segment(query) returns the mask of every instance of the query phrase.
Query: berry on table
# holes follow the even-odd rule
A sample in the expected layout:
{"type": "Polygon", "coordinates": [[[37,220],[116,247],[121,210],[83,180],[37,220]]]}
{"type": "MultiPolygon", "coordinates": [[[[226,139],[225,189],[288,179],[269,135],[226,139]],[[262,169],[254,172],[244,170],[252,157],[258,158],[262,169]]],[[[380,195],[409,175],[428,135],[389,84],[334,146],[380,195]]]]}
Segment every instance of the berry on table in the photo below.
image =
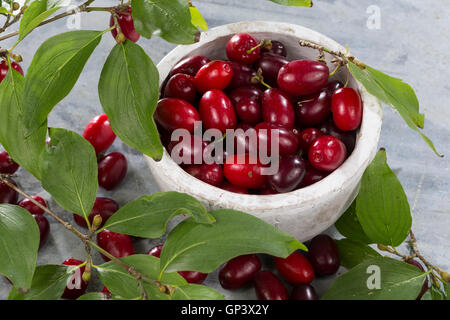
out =
{"type": "Polygon", "coordinates": [[[127,172],[127,161],[125,157],[122,153],[114,152],[107,155],[99,162],[98,167],[98,178],[99,186],[107,190],[111,190],[115,188],[124,178],[127,172]]]}
{"type": "Polygon", "coordinates": [[[36,221],[37,224],[40,232],[40,239],[39,248],[40,248],[44,245],[47,240],[50,230],[50,225],[46,217],[42,214],[32,214],[32,215],[36,221]]]}
{"type": "MultiPolygon", "coordinates": [[[[94,217],[97,215],[100,215],[102,219],[101,225],[98,226],[100,229],[106,222],[119,208],[117,202],[112,199],[104,197],[97,197],[94,203],[94,205],[88,217],[90,224],[92,225],[94,217]]],[[[79,226],[87,228],[87,224],[85,219],[78,215],[74,214],[74,220],[79,226]]]]}
{"type": "MultiPolygon", "coordinates": [[[[11,204],[17,204],[18,198],[18,193],[7,185],[6,183],[2,182],[0,182],[0,204],[4,203],[11,204]]],[[[8,181],[9,182],[17,186],[17,184],[11,179],[7,179],[8,181]]]]}
{"type": "Polygon", "coordinates": [[[264,271],[260,271],[255,274],[253,279],[256,295],[258,300],[288,300],[289,298],[288,292],[286,288],[279,278],[274,274],[271,271],[265,270],[264,271]]]}
{"type": "Polygon", "coordinates": [[[0,151],[0,173],[3,174],[13,174],[18,170],[19,166],[16,162],[14,162],[6,151],[2,151],[1,153],[0,151]]]}
{"type": "Polygon", "coordinates": [[[229,290],[239,289],[249,283],[253,280],[253,276],[260,270],[262,265],[261,261],[257,255],[253,254],[249,254],[236,257],[226,263],[222,268],[219,273],[219,280],[222,287],[229,290]]]}
{"type": "Polygon", "coordinates": [[[107,115],[103,114],[97,116],[89,122],[85,129],[83,133],[83,137],[92,144],[97,154],[99,154],[107,150],[113,143],[116,138],[116,136],[112,129],[107,115]]]}
{"type": "Polygon", "coordinates": [[[340,260],[338,248],[334,240],[327,235],[323,234],[315,237],[311,240],[308,253],[309,259],[317,275],[331,275],[337,272],[340,265],[340,260]]]}
{"type": "MultiPolygon", "coordinates": [[[[113,232],[106,229],[102,231],[97,235],[97,242],[100,247],[108,252],[113,256],[117,258],[120,258],[132,255],[134,254],[134,249],[132,241],[129,235],[122,234],[113,232]]],[[[102,258],[106,261],[110,261],[110,259],[102,254],[102,258]]]]}
{"type": "Polygon", "coordinates": [[[314,270],[311,264],[305,256],[295,250],[291,255],[284,259],[278,257],[274,257],[274,265],[276,269],[283,278],[287,281],[293,284],[297,284],[302,283],[307,284],[311,283],[314,279],[315,275],[314,270]]]}
{"type": "Polygon", "coordinates": [[[298,284],[293,288],[290,299],[293,300],[319,300],[319,298],[314,287],[309,284],[298,284]]]}
{"type": "MultiPolygon", "coordinates": [[[[17,204],[27,210],[32,214],[44,214],[44,210],[39,207],[30,200],[25,198],[25,199],[22,200],[17,204]]],[[[46,202],[42,197],[38,196],[32,196],[33,199],[42,205],[42,206],[47,207],[47,203],[46,202]]]]}

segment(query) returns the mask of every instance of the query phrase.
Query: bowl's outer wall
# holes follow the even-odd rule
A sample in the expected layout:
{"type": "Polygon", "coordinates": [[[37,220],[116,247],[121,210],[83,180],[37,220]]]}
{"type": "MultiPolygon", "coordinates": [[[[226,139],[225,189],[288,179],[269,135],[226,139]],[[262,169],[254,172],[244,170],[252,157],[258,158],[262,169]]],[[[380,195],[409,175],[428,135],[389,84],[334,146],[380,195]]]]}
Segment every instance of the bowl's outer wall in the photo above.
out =
{"type": "MultiPolygon", "coordinates": [[[[323,180],[309,187],[283,194],[264,196],[235,194],[209,185],[189,175],[172,160],[165,150],[163,160],[157,162],[147,156],[147,162],[157,184],[161,191],[175,191],[187,193],[197,198],[210,210],[221,208],[234,209],[250,213],[270,223],[291,234],[301,241],[306,241],[330,227],[350,205],[356,196],[362,175],[377,151],[382,119],[381,107],[377,100],[372,96],[357,82],[351,77],[350,86],[358,89],[362,97],[364,108],[362,125],[357,137],[356,148],[343,165],[323,180]]],[[[281,41],[286,45],[289,59],[299,59],[303,58],[314,59],[317,55],[317,51],[299,47],[298,39],[308,40],[334,50],[345,51],[345,48],[334,41],[315,31],[296,25],[273,22],[248,21],[226,25],[212,29],[202,34],[200,42],[189,46],[179,46],[167,55],[158,65],[162,83],[174,65],[185,56],[203,55],[217,59],[226,59],[224,46],[232,35],[239,32],[248,32],[260,39],[272,39],[281,41]]],[[[340,69],[335,78],[345,80],[346,72],[340,69]]],[[[331,56],[327,55],[327,61],[331,61],[331,56]]]]}

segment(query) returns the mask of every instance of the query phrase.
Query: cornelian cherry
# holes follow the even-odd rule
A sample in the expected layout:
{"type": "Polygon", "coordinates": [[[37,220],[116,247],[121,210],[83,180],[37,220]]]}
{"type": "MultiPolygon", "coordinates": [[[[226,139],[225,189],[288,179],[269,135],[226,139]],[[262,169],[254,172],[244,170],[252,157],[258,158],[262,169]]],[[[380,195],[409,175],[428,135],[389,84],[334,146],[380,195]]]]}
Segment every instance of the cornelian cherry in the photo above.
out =
{"type": "Polygon", "coordinates": [[[171,154],[172,158],[179,158],[175,160],[180,164],[189,165],[194,164],[198,165],[203,163],[203,152],[208,144],[205,140],[204,142],[201,137],[196,135],[190,135],[190,136],[177,141],[173,141],[169,144],[168,149],[169,153],[171,154]]]}
{"type": "Polygon", "coordinates": [[[172,75],[179,73],[186,74],[191,76],[195,76],[201,67],[202,67],[212,61],[210,59],[204,56],[190,56],[192,57],[187,57],[178,62],[172,69],[170,72],[170,76],[174,76],[172,75]]]}
{"type": "Polygon", "coordinates": [[[262,174],[263,164],[262,166],[258,159],[248,155],[241,154],[239,155],[233,155],[228,157],[225,162],[224,167],[224,175],[228,181],[237,186],[245,188],[256,189],[262,187],[265,183],[268,177],[262,174]]]}
{"type": "MultiPolygon", "coordinates": [[[[28,211],[32,214],[36,214],[36,215],[40,214],[44,214],[44,210],[40,208],[36,205],[30,200],[25,198],[25,199],[22,200],[17,204],[28,211]]],[[[33,199],[42,205],[42,206],[47,207],[47,205],[45,201],[42,197],[38,196],[32,196],[33,199]]]]}
{"type": "Polygon", "coordinates": [[[299,142],[297,138],[294,133],[290,130],[282,126],[265,122],[263,122],[254,127],[257,133],[258,149],[261,153],[262,148],[266,147],[267,155],[272,155],[272,144],[274,143],[273,138],[277,139],[276,138],[276,134],[278,134],[278,153],[282,156],[295,154],[298,150],[299,142]]]}
{"type": "Polygon", "coordinates": [[[338,248],[335,242],[332,238],[325,234],[321,234],[313,238],[310,243],[309,247],[308,256],[311,263],[317,275],[331,275],[337,272],[340,265],[340,260],[338,248]]]}
{"type": "Polygon", "coordinates": [[[273,175],[268,178],[268,182],[272,188],[279,193],[289,192],[295,189],[301,182],[305,175],[306,171],[306,165],[304,160],[298,155],[288,155],[281,158],[279,162],[279,168],[276,174],[273,175]]]}
{"type": "Polygon", "coordinates": [[[247,99],[242,99],[237,103],[235,104],[235,108],[238,118],[245,123],[252,125],[254,125],[262,121],[262,114],[261,107],[258,101],[253,99],[245,98],[247,99]]]}
{"type": "Polygon", "coordinates": [[[288,63],[281,68],[278,75],[278,85],[280,89],[288,93],[299,96],[300,95],[305,95],[312,94],[316,92],[327,85],[329,77],[329,69],[326,64],[311,60],[297,60],[288,63]]]}
{"type": "Polygon", "coordinates": [[[221,165],[216,163],[208,164],[204,163],[206,164],[201,165],[200,169],[200,173],[199,177],[202,181],[214,186],[218,186],[222,183],[223,179],[223,170],[221,165]]]}
{"type": "Polygon", "coordinates": [[[116,152],[112,152],[104,157],[98,164],[98,181],[100,186],[107,190],[111,190],[121,183],[126,175],[127,171],[127,161],[125,157],[122,153],[116,152]]]}
{"type": "MultiPolygon", "coordinates": [[[[17,204],[18,198],[18,193],[7,185],[6,183],[2,182],[0,182],[0,204],[4,203],[11,204],[17,204]]],[[[7,179],[9,182],[17,186],[17,184],[11,179],[7,179]]]]}
{"type": "MultiPolygon", "coordinates": [[[[120,27],[121,31],[125,36],[128,39],[133,42],[137,42],[138,41],[140,37],[139,33],[135,30],[134,24],[131,12],[131,7],[128,6],[125,11],[117,12],[117,20],[120,27]]],[[[111,15],[110,21],[110,25],[111,27],[115,25],[114,17],[111,15]]],[[[117,29],[115,28],[111,31],[113,36],[116,40],[117,34],[117,29]]]]}
{"type": "Polygon", "coordinates": [[[219,273],[219,279],[220,283],[223,288],[231,290],[238,289],[249,283],[253,280],[253,276],[260,270],[262,265],[261,261],[257,255],[253,254],[249,254],[236,257],[227,262],[222,268],[219,273]]]}
{"type": "MultiPolygon", "coordinates": [[[[9,67],[6,61],[4,60],[3,59],[0,63],[0,84],[6,76],[9,70],[9,67]]],[[[13,61],[12,63],[11,61],[11,67],[18,72],[19,72],[23,77],[24,73],[20,65],[17,63],[13,61]]]]}
{"type": "Polygon", "coordinates": [[[5,174],[13,174],[18,170],[19,166],[16,162],[14,162],[6,151],[2,151],[1,153],[0,151],[0,173],[5,174]]]}
{"type": "Polygon", "coordinates": [[[192,76],[185,74],[175,74],[170,78],[166,84],[164,93],[164,97],[169,98],[176,98],[184,100],[190,103],[194,103],[196,99],[196,94],[197,94],[194,82],[194,78],[192,76]]]}
{"type": "Polygon", "coordinates": [[[257,70],[261,69],[264,82],[268,84],[273,87],[277,85],[277,81],[279,70],[285,65],[290,62],[284,57],[276,54],[266,53],[261,56],[261,58],[255,62],[255,69],[257,70]]]}
{"type": "MultiPolygon", "coordinates": [[[[94,203],[94,205],[88,217],[89,222],[92,224],[93,220],[96,215],[100,215],[102,219],[102,222],[99,228],[103,226],[108,219],[120,208],[117,202],[112,199],[104,197],[97,197],[94,203]]],[[[79,226],[87,228],[87,224],[85,219],[78,215],[74,214],[74,220],[79,226]]]]}
{"type": "MultiPolygon", "coordinates": [[[[122,234],[113,232],[106,229],[102,231],[97,235],[97,242],[100,247],[108,252],[116,258],[120,258],[135,254],[134,253],[134,249],[132,241],[129,235],[122,234]]],[[[110,261],[110,259],[102,254],[102,258],[106,261],[110,261]]]]}
{"type": "Polygon", "coordinates": [[[307,154],[312,143],[319,137],[324,135],[319,129],[313,128],[308,128],[301,131],[300,130],[299,137],[299,143],[302,150],[307,154]]]}
{"type": "Polygon", "coordinates": [[[302,127],[308,127],[317,125],[327,120],[329,115],[331,111],[331,100],[328,95],[326,90],[322,90],[315,94],[301,97],[297,103],[296,110],[296,119],[298,124],[302,127]]]}
{"type": "Polygon", "coordinates": [[[313,167],[321,171],[330,172],[336,169],[345,161],[347,152],[344,143],[337,138],[329,135],[324,135],[315,140],[309,149],[308,154],[308,158],[313,167]]]}
{"type": "Polygon", "coordinates": [[[294,127],[295,118],[295,114],[294,109],[290,101],[289,97],[285,95],[282,91],[276,88],[271,88],[264,91],[262,98],[262,112],[264,121],[270,123],[282,126],[288,128],[294,127]]]}
{"type": "Polygon", "coordinates": [[[291,254],[291,255],[284,259],[278,257],[274,257],[274,265],[277,270],[282,277],[287,281],[293,284],[297,284],[302,283],[307,284],[311,283],[314,279],[315,275],[314,270],[307,258],[300,253],[296,251],[291,254]]]}
{"type": "Polygon", "coordinates": [[[332,106],[333,120],[336,125],[340,130],[345,131],[351,131],[356,129],[360,126],[362,118],[362,106],[361,99],[358,93],[355,89],[351,88],[342,88],[335,91],[332,97],[332,106]]]}
{"type": "Polygon", "coordinates": [[[101,153],[107,150],[113,143],[116,138],[116,136],[112,129],[107,115],[103,114],[97,116],[89,122],[85,129],[83,133],[83,137],[88,141],[89,141],[94,148],[97,154],[101,153]]]}
{"type": "Polygon", "coordinates": [[[302,181],[298,187],[303,188],[311,185],[321,180],[326,177],[328,173],[315,169],[309,162],[306,162],[306,172],[304,177],[302,181]]]}
{"type": "Polygon", "coordinates": [[[172,131],[178,129],[185,129],[192,133],[194,132],[194,123],[201,120],[200,116],[198,112],[191,104],[186,101],[180,99],[174,98],[166,98],[159,100],[158,105],[155,112],[155,118],[159,125],[161,125],[165,130],[172,131]]]}
{"type": "Polygon", "coordinates": [[[264,53],[270,53],[279,55],[285,57],[287,56],[287,51],[285,46],[282,42],[274,40],[270,40],[270,44],[266,45],[265,45],[261,48],[261,52],[264,53]]]}
{"type": "Polygon", "coordinates": [[[263,92],[258,88],[254,86],[247,86],[243,87],[240,87],[233,90],[229,95],[229,97],[233,104],[235,105],[244,99],[249,99],[254,100],[260,102],[263,92]]]}
{"type": "Polygon", "coordinates": [[[224,134],[226,133],[226,129],[235,129],[237,122],[235,111],[233,105],[230,100],[222,91],[215,89],[205,92],[200,101],[199,111],[202,119],[204,128],[207,129],[218,129],[224,134]]]}
{"type": "Polygon", "coordinates": [[[247,33],[239,33],[232,36],[226,45],[226,54],[230,60],[246,64],[251,64],[255,62],[259,58],[260,54],[260,47],[256,48],[258,45],[258,41],[254,37],[247,33]]]}
{"type": "MultiPolygon", "coordinates": [[[[69,281],[62,296],[63,299],[75,300],[85,293],[88,284],[82,280],[82,276],[85,270],[85,266],[76,269],[69,281]]],[[[83,262],[79,260],[75,259],[68,259],[61,264],[68,266],[80,266],[83,262]]]]}
{"type": "Polygon", "coordinates": [[[216,89],[220,90],[224,90],[230,83],[233,77],[233,71],[229,63],[222,61],[217,60],[209,63],[200,68],[195,76],[194,82],[197,90],[203,93],[209,90],[216,89]]]}
{"type": "Polygon", "coordinates": [[[231,90],[237,88],[245,86],[250,86],[254,84],[254,78],[257,74],[255,70],[249,66],[241,63],[229,61],[231,67],[233,72],[233,76],[231,81],[228,86],[227,89],[231,90]]]}
{"type": "Polygon", "coordinates": [[[297,284],[294,288],[291,294],[291,300],[319,300],[319,298],[314,287],[308,284],[297,284]]]}
{"type": "Polygon", "coordinates": [[[260,271],[255,274],[253,279],[255,288],[256,295],[258,300],[288,300],[289,298],[288,292],[286,288],[279,278],[274,274],[270,271],[266,270],[264,271],[260,271]]]}
{"type": "Polygon", "coordinates": [[[220,188],[227,191],[236,193],[241,194],[248,194],[248,190],[247,189],[242,187],[236,186],[232,184],[227,181],[224,181],[220,186],[220,188]]]}
{"type": "Polygon", "coordinates": [[[39,248],[40,248],[44,245],[47,240],[50,230],[50,225],[46,217],[42,214],[32,214],[33,218],[35,219],[39,229],[40,233],[40,239],[39,248]]]}

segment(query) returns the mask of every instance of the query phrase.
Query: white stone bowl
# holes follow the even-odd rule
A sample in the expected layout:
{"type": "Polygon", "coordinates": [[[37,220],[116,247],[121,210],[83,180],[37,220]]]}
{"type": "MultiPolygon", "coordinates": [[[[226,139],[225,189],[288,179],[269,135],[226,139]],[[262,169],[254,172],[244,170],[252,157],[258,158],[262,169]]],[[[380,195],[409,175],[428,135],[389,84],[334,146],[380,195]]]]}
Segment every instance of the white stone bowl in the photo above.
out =
{"type": "MultiPolygon", "coordinates": [[[[166,149],[162,160],[157,162],[147,156],[147,162],[155,180],[161,191],[176,191],[190,194],[202,202],[209,209],[228,208],[250,213],[291,234],[301,241],[306,241],[330,227],[350,205],[356,196],[363,172],[376,154],[382,122],[382,109],[377,99],[368,93],[361,84],[351,78],[350,86],[359,90],[364,104],[362,124],[357,137],[356,146],[352,154],[338,169],[322,180],[308,187],[284,194],[268,195],[245,195],[229,192],[209,185],[189,175],[171,159],[166,149]]],[[[296,25],[276,22],[258,21],[246,21],[217,27],[203,33],[199,42],[192,45],[175,47],[157,66],[160,73],[161,84],[177,62],[186,56],[204,55],[214,59],[225,59],[225,44],[234,33],[247,32],[260,39],[272,39],[282,41],[287,47],[289,59],[309,58],[314,59],[317,55],[317,51],[307,48],[302,48],[297,44],[300,39],[311,41],[331,49],[345,52],[345,48],[331,39],[315,31],[296,25]]],[[[345,82],[346,74],[343,70],[335,76],[345,82]]],[[[331,56],[327,56],[327,61],[331,61],[331,56]]],[[[329,64],[330,70],[334,67],[329,64]]]]}

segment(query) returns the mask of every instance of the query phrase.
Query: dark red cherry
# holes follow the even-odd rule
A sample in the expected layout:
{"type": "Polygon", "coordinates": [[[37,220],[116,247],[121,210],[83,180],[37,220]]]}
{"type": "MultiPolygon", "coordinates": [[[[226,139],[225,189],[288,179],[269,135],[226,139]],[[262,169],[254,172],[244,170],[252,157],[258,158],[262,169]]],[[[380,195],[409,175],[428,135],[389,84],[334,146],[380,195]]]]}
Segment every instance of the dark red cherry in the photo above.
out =
{"type": "Polygon", "coordinates": [[[250,99],[246,98],[248,99],[243,99],[238,102],[235,106],[236,112],[239,119],[245,123],[252,125],[254,125],[262,121],[262,113],[260,103],[256,100],[250,99]]]}
{"type": "Polygon", "coordinates": [[[301,131],[300,130],[299,139],[299,143],[302,150],[307,154],[312,143],[319,137],[324,135],[324,133],[318,129],[314,128],[308,128],[301,131]]]}
{"type": "Polygon", "coordinates": [[[290,62],[285,57],[275,54],[267,53],[262,55],[260,59],[256,61],[255,65],[255,69],[257,70],[261,69],[263,78],[264,78],[264,82],[268,84],[273,87],[277,86],[277,81],[279,70],[285,65],[290,62]]]}
{"type": "Polygon", "coordinates": [[[326,90],[331,99],[331,97],[334,93],[336,91],[339,89],[344,88],[344,85],[339,81],[330,81],[325,88],[326,90]]]}
{"type": "Polygon", "coordinates": [[[302,127],[309,127],[317,125],[327,120],[330,114],[331,110],[331,100],[327,94],[327,90],[322,90],[315,94],[301,97],[297,103],[296,108],[296,116],[297,124],[302,127]]]}
{"type": "Polygon", "coordinates": [[[290,130],[284,127],[277,125],[269,123],[264,122],[257,125],[255,129],[257,133],[258,143],[258,149],[261,153],[262,148],[266,147],[267,155],[272,155],[272,147],[273,139],[272,135],[276,136],[276,133],[278,133],[278,152],[281,156],[294,154],[298,151],[299,143],[297,138],[294,133],[290,130]]]}
{"type": "Polygon", "coordinates": [[[257,158],[249,155],[239,154],[241,155],[233,155],[227,158],[224,167],[224,175],[228,181],[234,185],[245,188],[250,189],[255,189],[259,188],[264,185],[267,179],[267,176],[262,174],[262,169],[263,167],[257,158]]]}
{"type": "Polygon", "coordinates": [[[163,246],[164,245],[160,245],[156,246],[150,249],[147,253],[147,254],[155,257],[160,258],[161,253],[163,246]]]}
{"type": "Polygon", "coordinates": [[[107,150],[113,143],[116,138],[116,136],[112,129],[107,115],[105,113],[101,115],[97,116],[89,122],[84,131],[83,136],[86,140],[90,142],[94,148],[97,154],[101,153],[107,150]]]}
{"type": "Polygon", "coordinates": [[[266,185],[262,187],[257,194],[262,195],[271,195],[279,193],[273,189],[268,185],[266,185]]]}
{"type": "Polygon", "coordinates": [[[216,60],[218,61],[213,61],[201,67],[195,76],[194,82],[197,90],[203,93],[212,89],[223,90],[229,85],[233,77],[233,70],[230,65],[230,64],[224,61],[220,61],[216,60]]]}
{"type": "MultiPolygon", "coordinates": [[[[8,185],[3,182],[0,182],[0,204],[4,203],[11,204],[17,204],[18,198],[18,194],[15,190],[11,189],[8,185]]],[[[9,182],[17,186],[17,184],[11,179],[7,179],[9,182]]]]}
{"type": "Polygon", "coordinates": [[[355,89],[351,88],[344,88],[336,90],[332,97],[332,106],[333,120],[335,124],[340,130],[345,131],[351,131],[355,130],[360,126],[362,119],[362,104],[361,99],[358,93],[355,89]]]}
{"type": "Polygon", "coordinates": [[[247,33],[239,33],[232,36],[226,45],[226,53],[229,59],[233,61],[242,63],[247,64],[251,64],[255,62],[259,58],[260,54],[260,48],[254,48],[258,46],[258,41],[254,37],[247,33]]]}
{"type": "Polygon", "coordinates": [[[288,128],[292,128],[294,126],[295,118],[295,114],[294,109],[288,97],[280,90],[275,88],[271,88],[266,90],[263,94],[262,99],[262,110],[264,122],[272,123],[278,125],[288,128]]]}
{"type": "Polygon", "coordinates": [[[241,122],[237,126],[234,132],[234,150],[233,150],[235,154],[240,154],[244,153],[257,152],[257,133],[255,129],[251,125],[241,122]]]}
{"type": "MultiPolygon", "coordinates": [[[[98,228],[102,227],[105,223],[119,208],[117,202],[112,199],[104,197],[97,197],[94,203],[94,205],[88,217],[88,219],[92,226],[94,217],[97,215],[100,215],[102,219],[102,223],[98,228]]],[[[79,226],[87,228],[87,224],[84,218],[78,215],[74,214],[74,220],[79,226]]]]}
{"type": "Polygon", "coordinates": [[[168,147],[171,157],[179,164],[189,165],[194,164],[198,165],[203,163],[203,152],[208,144],[205,140],[204,142],[201,137],[196,135],[191,135],[185,139],[180,140],[171,142],[168,147]]]}
{"type": "Polygon", "coordinates": [[[324,135],[315,140],[313,144],[309,147],[308,156],[309,162],[317,169],[322,171],[329,172],[333,171],[336,169],[345,161],[347,153],[344,143],[337,138],[329,135],[324,135]]]}
{"type": "Polygon", "coordinates": [[[98,181],[100,186],[107,190],[111,190],[115,188],[123,180],[126,175],[127,171],[127,161],[125,157],[122,153],[114,152],[107,155],[99,162],[98,167],[98,181]]]}
{"type": "MultiPolygon", "coordinates": [[[[5,60],[2,60],[0,63],[0,84],[6,76],[9,70],[9,67],[5,60]]],[[[11,65],[13,69],[17,71],[18,71],[23,77],[24,73],[22,69],[19,64],[15,62],[11,62],[11,65]]]]}
{"type": "Polygon", "coordinates": [[[302,181],[298,187],[303,188],[313,184],[321,180],[327,176],[327,173],[325,172],[320,171],[316,169],[308,162],[306,164],[306,173],[302,181]]]}
{"type": "MultiPolygon", "coordinates": [[[[133,42],[137,42],[140,38],[140,34],[135,30],[133,19],[131,13],[131,7],[128,6],[126,9],[120,12],[117,12],[117,18],[121,31],[125,36],[128,39],[133,42]]],[[[116,40],[117,34],[117,29],[115,28],[111,31],[113,36],[116,40]]],[[[110,22],[110,26],[114,26],[115,24],[114,18],[111,14],[110,22]]]]}
{"type": "Polygon", "coordinates": [[[329,77],[329,69],[326,64],[311,60],[297,60],[288,63],[281,68],[278,75],[278,85],[280,89],[288,93],[299,96],[312,94],[318,91],[327,85],[329,77]]]}
{"type": "Polygon", "coordinates": [[[40,239],[39,248],[40,248],[44,245],[47,240],[50,230],[50,225],[46,217],[42,214],[32,214],[32,215],[35,219],[39,229],[40,233],[40,239]]]}
{"type": "MultiPolygon", "coordinates": [[[[85,270],[85,265],[75,270],[67,285],[63,294],[61,298],[66,299],[75,300],[85,293],[88,285],[89,284],[83,281],[82,276],[85,270]]],[[[76,259],[68,259],[61,264],[68,266],[80,266],[84,262],[76,259]]]]}
{"type": "Polygon", "coordinates": [[[350,154],[354,149],[356,141],[356,132],[354,131],[342,131],[338,129],[335,125],[333,121],[329,121],[320,125],[318,128],[320,130],[325,134],[327,135],[331,135],[341,140],[345,145],[347,149],[347,153],[350,154]]]}
{"type": "Polygon", "coordinates": [[[188,165],[184,167],[184,170],[189,174],[194,177],[198,179],[200,179],[201,165],[188,165]]]}
{"type": "Polygon", "coordinates": [[[212,89],[214,90],[207,91],[202,97],[200,101],[199,111],[203,122],[203,127],[206,129],[218,129],[224,134],[226,133],[226,129],[233,129],[237,126],[237,121],[235,111],[232,103],[228,97],[221,91],[216,89],[212,89]]]}
{"type": "Polygon", "coordinates": [[[260,270],[262,265],[261,261],[257,255],[253,254],[249,254],[236,257],[226,263],[222,268],[219,273],[219,279],[221,286],[225,289],[231,290],[238,289],[244,286],[249,283],[253,280],[253,276],[260,270]]]}
{"type": "Polygon", "coordinates": [[[157,108],[155,114],[155,118],[159,125],[161,125],[165,130],[172,131],[178,129],[185,129],[192,133],[194,132],[194,123],[201,120],[200,116],[197,110],[189,103],[183,100],[174,98],[166,98],[159,100],[157,108]]]}
{"type": "Polygon", "coordinates": [[[172,69],[170,73],[170,76],[179,73],[187,74],[191,76],[195,76],[201,67],[202,67],[212,61],[210,59],[204,56],[190,56],[192,57],[187,57],[178,62],[172,69]]]}
{"type": "Polygon", "coordinates": [[[255,70],[249,66],[241,63],[231,61],[229,63],[231,67],[233,72],[233,76],[228,88],[229,89],[233,90],[233,89],[246,86],[250,86],[258,83],[257,80],[252,80],[257,74],[255,70]],[[252,82],[256,81],[256,83],[252,82]]]}
{"type": "Polygon", "coordinates": [[[270,271],[266,270],[264,271],[260,271],[254,275],[254,283],[256,295],[258,300],[288,300],[289,298],[288,292],[284,285],[278,277],[270,271]]]}
{"type": "Polygon", "coordinates": [[[311,263],[317,275],[331,275],[337,272],[339,268],[340,264],[340,260],[338,248],[334,240],[327,235],[323,234],[315,237],[311,240],[309,247],[308,256],[311,263]]]}
{"type": "Polygon", "coordinates": [[[261,50],[262,53],[270,53],[279,55],[285,57],[287,56],[287,52],[286,48],[284,44],[280,42],[275,40],[271,40],[270,42],[271,43],[267,45],[267,44],[262,47],[261,50]]]}
{"type": "Polygon", "coordinates": [[[0,151],[0,173],[5,174],[13,174],[18,170],[19,166],[16,162],[14,162],[6,151],[2,151],[1,153],[0,151]]]}
{"type": "Polygon", "coordinates": [[[291,255],[284,259],[278,257],[274,257],[274,265],[280,275],[287,281],[293,284],[297,284],[302,283],[308,284],[313,281],[315,276],[313,268],[307,258],[299,252],[295,251],[291,255]]]}
{"type": "Polygon", "coordinates": [[[218,186],[222,184],[223,178],[223,170],[221,165],[216,163],[208,164],[204,163],[206,164],[201,165],[200,172],[200,180],[214,186],[218,186]]]}
{"type": "Polygon", "coordinates": [[[293,290],[291,294],[291,300],[319,300],[319,298],[314,287],[308,284],[297,284],[293,289],[293,290]]]}
{"type": "Polygon", "coordinates": [[[164,93],[164,97],[169,98],[176,98],[184,100],[192,104],[196,101],[196,90],[193,77],[189,75],[185,74],[175,74],[170,78],[166,84],[164,93]]]}
{"type": "Polygon", "coordinates": [[[240,101],[244,99],[248,99],[255,100],[259,102],[260,102],[263,93],[259,88],[252,86],[248,86],[244,87],[240,87],[233,90],[229,95],[229,97],[233,104],[236,105],[240,101]]]}
{"type": "Polygon", "coordinates": [[[301,182],[305,175],[306,171],[306,165],[304,160],[298,155],[288,155],[281,158],[279,162],[279,168],[276,174],[269,176],[268,181],[269,185],[276,191],[280,193],[290,192],[296,188],[301,182]]]}
{"type": "Polygon", "coordinates": [[[222,189],[227,191],[236,193],[241,194],[248,194],[248,190],[245,188],[234,185],[228,182],[229,181],[224,181],[220,187],[222,189]]]}
{"type": "MultiPolygon", "coordinates": [[[[44,212],[44,210],[40,208],[36,205],[30,200],[25,198],[25,199],[22,200],[17,204],[28,211],[32,214],[43,214],[44,212]]],[[[42,206],[47,207],[47,205],[45,201],[42,197],[38,196],[32,196],[33,199],[42,205],[42,206]]]]}
{"type": "MultiPolygon", "coordinates": [[[[97,242],[100,247],[108,252],[112,255],[117,258],[122,258],[134,254],[134,249],[132,241],[129,235],[122,234],[113,232],[106,229],[102,231],[97,235],[97,242]]],[[[105,261],[111,261],[107,256],[101,255],[105,261]]]]}
{"type": "MultiPolygon", "coordinates": [[[[426,277],[420,292],[416,300],[421,300],[426,291],[429,289],[429,285],[428,280],[426,277]]],[[[409,264],[417,267],[420,271],[425,272],[425,271],[422,265],[417,261],[413,259],[409,259],[404,261],[409,264]]]]}

